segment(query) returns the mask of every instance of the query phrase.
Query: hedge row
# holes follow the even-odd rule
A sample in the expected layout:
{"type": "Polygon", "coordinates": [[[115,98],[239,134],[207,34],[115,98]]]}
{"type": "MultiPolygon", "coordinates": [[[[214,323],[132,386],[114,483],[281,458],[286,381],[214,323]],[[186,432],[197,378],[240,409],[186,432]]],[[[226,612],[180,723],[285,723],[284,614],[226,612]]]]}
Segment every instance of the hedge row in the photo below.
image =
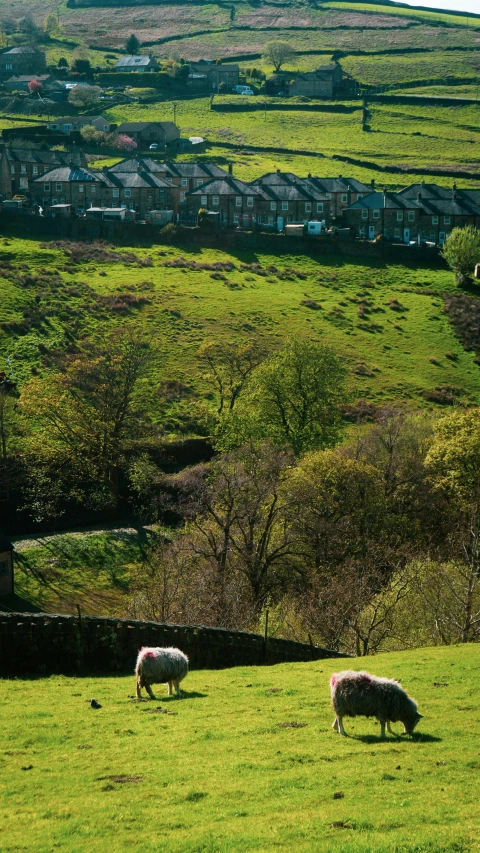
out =
{"type": "Polygon", "coordinates": [[[136,88],[157,88],[162,89],[175,87],[178,82],[165,72],[100,72],[94,76],[95,83],[103,87],[108,87],[132,85],[136,88]]]}

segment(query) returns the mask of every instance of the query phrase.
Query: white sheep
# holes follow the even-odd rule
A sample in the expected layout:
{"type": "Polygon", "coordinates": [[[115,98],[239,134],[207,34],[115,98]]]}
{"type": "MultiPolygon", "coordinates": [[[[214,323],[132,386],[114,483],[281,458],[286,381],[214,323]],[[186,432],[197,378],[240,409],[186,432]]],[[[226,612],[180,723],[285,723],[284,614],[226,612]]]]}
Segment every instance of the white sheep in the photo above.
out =
{"type": "Polygon", "coordinates": [[[141,698],[141,688],[144,687],[151,699],[156,699],[151,688],[152,684],[168,682],[168,695],[172,695],[172,685],[176,688],[177,697],[181,697],[180,683],[188,673],[188,657],[177,648],[170,647],[166,648],[156,647],[142,647],[138,654],[135,671],[136,675],[136,692],[137,698],[141,698]]]}
{"type": "Polygon", "coordinates": [[[415,727],[422,716],[418,712],[416,702],[410,698],[397,681],[384,678],[380,678],[363,671],[359,672],[349,670],[331,675],[330,682],[332,702],[336,717],[332,727],[342,735],[346,735],[343,725],[343,716],[375,716],[381,724],[381,738],[385,740],[385,726],[390,734],[394,734],[389,723],[401,721],[404,725],[405,733],[412,734],[415,727]]]}

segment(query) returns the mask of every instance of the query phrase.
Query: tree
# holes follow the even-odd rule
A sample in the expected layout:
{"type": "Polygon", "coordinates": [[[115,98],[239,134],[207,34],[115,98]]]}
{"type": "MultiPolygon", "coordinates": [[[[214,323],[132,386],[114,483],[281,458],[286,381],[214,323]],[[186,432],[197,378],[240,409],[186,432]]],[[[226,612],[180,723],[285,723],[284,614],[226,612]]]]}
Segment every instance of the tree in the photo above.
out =
{"type": "Polygon", "coordinates": [[[448,236],[440,253],[456,276],[457,284],[461,285],[468,284],[473,278],[476,264],[480,263],[480,231],[472,226],[468,226],[461,228],[454,228],[448,236]]]}
{"type": "Polygon", "coordinates": [[[268,438],[278,444],[290,447],[298,457],[309,450],[333,446],[339,440],[343,429],[340,405],[347,400],[345,382],[347,371],[331,347],[307,341],[289,340],[280,352],[263,362],[255,371],[249,384],[249,405],[258,426],[268,438]]]}
{"type": "Polygon", "coordinates": [[[108,141],[113,147],[119,149],[117,150],[128,152],[136,150],[138,146],[137,142],[132,138],[125,134],[111,134],[108,141]]]}
{"type": "Polygon", "coordinates": [[[275,71],[278,72],[284,64],[291,61],[295,55],[295,51],[287,42],[274,40],[266,43],[263,52],[263,57],[274,66],[275,71]]]}
{"type": "Polygon", "coordinates": [[[68,62],[66,58],[65,57],[61,57],[58,61],[58,67],[61,68],[68,68],[68,62]]]}
{"type": "Polygon", "coordinates": [[[44,32],[49,36],[55,34],[59,29],[59,23],[57,17],[54,13],[49,13],[44,20],[44,32]]]}
{"type": "Polygon", "coordinates": [[[86,109],[97,106],[102,89],[97,86],[83,86],[77,85],[71,89],[68,98],[69,103],[80,109],[86,109]]]}
{"type": "Polygon", "coordinates": [[[218,415],[222,414],[224,409],[232,411],[239,396],[252,372],[259,366],[266,356],[266,351],[258,343],[237,344],[230,342],[216,342],[211,341],[202,345],[199,352],[200,363],[204,371],[203,378],[213,386],[219,398],[218,415]]]}
{"type": "Polygon", "coordinates": [[[88,58],[84,58],[76,57],[71,66],[71,71],[76,74],[83,74],[90,78],[92,71],[90,62],[88,58]]]}
{"type": "Polygon", "coordinates": [[[35,41],[39,38],[40,32],[38,27],[31,13],[29,13],[21,20],[19,28],[21,32],[25,33],[29,37],[31,41],[35,41]]]}
{"type": "Polygon", "coordinates": [[[135,34],[131,34],[126,41],[125,46],[125,53],[128,55],[138,55],[140,48],[140,43],[135,34]]]}
{"type": "Polygon", "coordinates": [[[465,411],[455,411],[437,422],[433,441],[426,457],[426,466],[436,487],[444,491],[448,498],[469,514],[480,512],[480,412],[477,408],[465,411]]]}
{"type": "Polygon", "coordinates": [[[93,145],[98,146],[106,143],[107,139],[107,134],[103,131],[98,130],[95,126],[91,125],[87,125],[81,128],[80,133],[83,139],[87,145],[93,145]]]}
{"type": "Polygon", "coordinates": [[[32,95],[36,94],[40,94],[43,88],[42,83],[36,80],[32,80],[28,83],[28,87],[29,91],[32,95]]]}
{"type": "Polygon", "coordinates": [[[71,459],[83,476],[88,476],[98,482],[115,502],[117,498],[119,469],[123,463],[124,440],[138,430],[138,412],[134,395],[137,382],[145,372],[149,357],[148,348],[134,337],[134,333],[127,331],[114,334],[99,344],[91,343],[86,345],[81,353],[63,358],[59,364],[59,373],[46,379],[35,378],[24,387],[20,402],[23,415],[33,424],[43,424],[41,436],[33,432],[31,438],[32,448],[53,455],[62,454],[71,459]]]}

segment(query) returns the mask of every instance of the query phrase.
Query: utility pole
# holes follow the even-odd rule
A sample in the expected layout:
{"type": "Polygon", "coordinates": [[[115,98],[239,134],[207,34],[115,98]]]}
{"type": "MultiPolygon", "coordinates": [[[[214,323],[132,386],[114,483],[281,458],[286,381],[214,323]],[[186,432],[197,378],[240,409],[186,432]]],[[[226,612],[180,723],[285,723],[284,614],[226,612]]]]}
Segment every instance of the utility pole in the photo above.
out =
{"type": "Polygon", "coordinates": [[[176,119],[177,103],[173,101],[174,120],[175,125],[176,123],[176,119]]]}

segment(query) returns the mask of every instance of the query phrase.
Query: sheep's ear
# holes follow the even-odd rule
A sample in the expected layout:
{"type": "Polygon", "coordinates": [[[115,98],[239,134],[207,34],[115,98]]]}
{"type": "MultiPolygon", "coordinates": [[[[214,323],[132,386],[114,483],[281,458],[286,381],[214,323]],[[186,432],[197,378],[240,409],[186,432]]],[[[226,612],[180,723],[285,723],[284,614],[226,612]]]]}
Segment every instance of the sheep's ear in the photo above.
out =
{"type": "Polygon", "coordinates": [[[419,713],[417,713],[417,717],[418,719],[422,719],[424,715],[423,715],[419,713]]]}

